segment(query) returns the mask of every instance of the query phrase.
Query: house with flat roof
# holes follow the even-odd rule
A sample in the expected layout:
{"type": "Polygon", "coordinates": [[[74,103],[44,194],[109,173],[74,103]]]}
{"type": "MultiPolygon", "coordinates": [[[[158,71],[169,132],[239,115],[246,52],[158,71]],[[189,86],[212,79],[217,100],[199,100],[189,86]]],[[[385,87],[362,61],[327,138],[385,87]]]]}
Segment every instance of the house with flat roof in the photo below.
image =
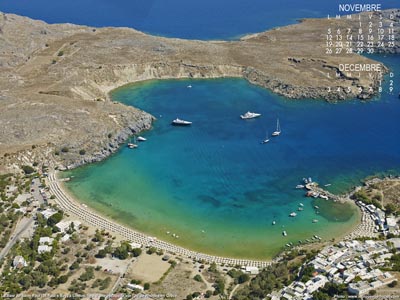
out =
{"type": "Polygon", "coordinates": [[[70,228],[74,228],[74,230],[76,230],[80,228],[81,222],[74,220],[75,221],[71,221],[63,220],[65,221],[61,221],[54,226],[60,230],[60,232],[67,232],[70,228]]]}
{"type": "Polygon", "coordinates": [[[44,245],[39,245],[38,248],[38,253],[41,254],[46,252],[50,252],[52,250],[52,246],[44,245]]]}
{"type": "Polygon", "coordinates": [[[52,243],[54,239],[50,237],[42,237],[39,239],[39,243],[40,245],[44,244],[48,243],[46,244],[50,244],[52,243]]]}
{"type": "Polygon", "coordinates": [[[51,217],[53,215],[57,213],[57,211],[53,209],[49,208],[43,211],[41,211],[41,213],[45,219],[47,219],[51,217]]]}

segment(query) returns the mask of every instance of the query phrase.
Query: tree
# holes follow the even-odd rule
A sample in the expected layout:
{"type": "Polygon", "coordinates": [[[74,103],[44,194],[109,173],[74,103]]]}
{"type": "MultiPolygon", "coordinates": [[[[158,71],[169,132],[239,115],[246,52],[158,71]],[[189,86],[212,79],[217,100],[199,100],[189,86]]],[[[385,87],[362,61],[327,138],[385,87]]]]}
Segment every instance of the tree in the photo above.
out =
{"type": "Polygon", "coordinates": [[[47,223],[48,226],[52,227],[61,221],[63,217],[63,214],[60,212],[56,212],[58,213],[54,214],[48,218],[47,223]]]}
{"type": "Polygon", "coordinates": [[[87,281],[94,278],[94,268],[92,267],[86,267],[85,270],[85,272],[81,274],[81,276],[79,278],[80,281],[87,281]]]}
{"type": "Polygon", "coordinates": [[[202,277],[198,274],[196,274],[193,279],[198,282],[203,282],[202,277]]]}
{"type": "Polygon", "coordinates": [[[61,276],[57,278],[57,283],[60,284],[66,283],[68,280],[68,276],[66,275],[61,275],[61,276]]]}
{"type": "Polygon", "coordinates": [[[317,291],[313,293],[312,298],[314,300],[330,300],[331,298],[331,297],[323,292],[317,290],[317,291]]]}
{"type": "Polygon", "coordinates": [[[24,165],[23,164],[22,169],[26,175],[28,175],[34,173],[35,170],[30,166],[26,165],[24,165]]]}
{"type": "Polygon", "coordinates": [[[109,277],[105,278],[100,284],[100,288],[98,289],[102,290],[107,289],[109,286],[111,282],[111,278],[109,277]]]}
{"type": "Polygon", "coordinates": [[[217,271],[217,266],[215,262],[212,262],[208,270],[208,271],[212,273],[216,273],[217,271]]]}
{"type": "Polygon", "coordinates": [[[141,255],[142,251],[140,248],[136,248],[132,249],[132,255],[133,257],[137,257],[141,255]]]}
{"type": "Polygon", "coordinates": [[[103,242],[104,240],[104,238],[101,232],[100,232],[97,228],[94,236],[92,240],[92,241],[97,242],[103,242]]]}
{"type": "Polygon", "coordinates": [[[129,251],[131,251],[131,246],[126,242],[122,243],[121,244],[121,245],[115,249],[114,253],[112,254],[116,257],[122,260],[123,260],[129,257],[129,251]]]}
{"type": "Polygon", "coordinates": [[[156,252],[158,250],[154,247],[150,247],[147,251],[146,253],[150,255],[156,252]]]}
{"type": "Polygon", "coordinates": [[[214,289],[214,294],[216,295],[220,294],[224,294],[225,287],[225,283],[223,279],[224,278],[218,278],[215,282],[213,286],[215,290],[214,289]]]}
{"type": "Polygon", "coordinates": [[[144,290],[149,290],[150,288],[150,283],[144,283],[144,284],[143,288],[144,286],[144,290]]]}
{"type": "Polygon", "coordinates": [[[73,264],[72,263],[69,269],[71,270],[74,270],[78,268],[79,268],[79,264],[76,260],[73,264]]]}
{"type": "Polygon", "coordinates": [[[81,155],[85,155],[86,154],[86,150],[82,149],[79,151],[80,156],[81,155]]]}
{"type": "Polygon", "coordinates": [[[107,253],[105,249],[100,249],[102,250],[99,250],[97,254],[94,256],[97,258],[102,258],[106,257],[107,253]]]}
{"type": "Polygon", "coordinates": [[[387,214],[392,214],[396,212],[397,210],[396,206],[392,203],[388,203],[390,204],[385,205],[385,210],[387,214]]]}
{"type": "Polygon", "coordinates": [[[247,274],[241,274],[238,278],[238,283],[241,284],[248,281],[250,278],[251,277],[247,274]]]}
{"type": "Polygon", "coordinates": [[[392,282],[388,284],[388,287],[392,288],[396,287],[398,283],[396,279],[395,281],[392,281],[392,282]]]}

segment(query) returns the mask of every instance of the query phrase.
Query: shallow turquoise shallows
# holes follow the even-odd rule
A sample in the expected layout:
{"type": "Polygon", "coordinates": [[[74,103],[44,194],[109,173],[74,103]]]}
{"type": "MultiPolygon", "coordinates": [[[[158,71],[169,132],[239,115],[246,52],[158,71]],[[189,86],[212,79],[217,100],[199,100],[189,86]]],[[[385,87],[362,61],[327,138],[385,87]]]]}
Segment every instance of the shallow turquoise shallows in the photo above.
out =
{"type": "MultiPolygon", "coordinates": [[[[367,103],[356,101],[334,104],[313,100],[287,100],[259,87],[254,86],[241,79],[217,79],[213,80],[176,80],[152,81],[123,87],[111,93],[114,99],[150,112],[157,118],[151,131],[141,134],[148,139],[136,149],[121,148],[119,152],[103,162],[80,168],[64,175],[74,177],[67,185],[71,192],[84,202],[111,217],[150,235],[199,251],[219,255],[264,259],[271,258],[290,242],[296,243],[317,235],[326,240],[338,237],[350,229],[360,218],[354,206],[334,203],[324,200],[304,197],[304,191],[295,189],[303,177],[310,177],[322,185],[329,184],[330,191],[343,192],[357,184],[365,176],[384,171],[398,172],[400,168],[400,102],[396,95],[387,93],[387,80],[380,98],[367,103]],[[260,144],[267,134],[275,130],[277,117],[281,121],[282,135],[270,138],[270,143],[260,144]],[[170,122],[177,117],[194,122],[190,127],[173,127],[170,122]],[[241,120],[239,116],[247,111],[259,112],[263,116],[250,120],[241,120]],[[300,203],[304,204],[304,211],[297,211],[300,203]],[[296,218],[289,217],[290,212],[297,212],[296,218]],[[287,232],[286,238],[281,234],[287,232]]],[[[399,57],[377,57],[393,67],[400,66],[399,57]]]]}

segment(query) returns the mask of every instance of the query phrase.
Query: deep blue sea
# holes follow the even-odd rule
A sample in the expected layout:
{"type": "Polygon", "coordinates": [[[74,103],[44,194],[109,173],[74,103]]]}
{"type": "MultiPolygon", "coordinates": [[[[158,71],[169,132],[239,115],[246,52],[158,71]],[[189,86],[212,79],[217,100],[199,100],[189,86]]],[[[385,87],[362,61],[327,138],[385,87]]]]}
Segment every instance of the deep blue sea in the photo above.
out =
{"type": "MultiPolygon", "coordinates": [[[[51,23],[71,23],[101,27],[106,26],[123,26],[130,27],[152,34],[193,39],[232,39],[248,33],[259,32],[274,27],[295,23],[298,19],[305,18],[325,17],[329,14],[338,14],[338,3],[361,3],[366,1],[352,0],[281,0],[277,1],[261,0],[204,0],[200,1],[180,0],[46,0],[0,0],[0,11],[14,13],[45,21],[51,23]]],[[[388,8],[398,7],[398,0],[380,0],[383,9],[388,8]]]]}

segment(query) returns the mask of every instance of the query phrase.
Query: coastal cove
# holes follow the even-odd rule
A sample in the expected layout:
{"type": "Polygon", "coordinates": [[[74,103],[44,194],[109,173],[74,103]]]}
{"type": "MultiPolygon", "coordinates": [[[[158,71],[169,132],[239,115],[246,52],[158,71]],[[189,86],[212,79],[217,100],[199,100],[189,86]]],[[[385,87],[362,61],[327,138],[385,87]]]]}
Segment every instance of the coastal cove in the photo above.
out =
{"type": "MultiPolygon", "coordinates": [[[[252,86],[243,79],[227,79],[209,80],[179,80],[149,81],[126,86],[113,91],[111,95],[114,100],[137,107],[151,113],[157,118],[152,129],[142,135],[149,139],[134,150],[123,147],[114,155],[105,161],[66,172],[62,175],[74,178],[65,185],[76,198],[108,216],[135,229],[169,242],[194,250],[222,256],[269,259],[283,249],[288,242],[296,243],[316,235],[326,240],[344,235],[353,228],[360,218],[356,208],[319,199],[304,198],[304,191],[293,189],[303,177],[310,176],[322,185],[330,183],[330,191],[337,193],[345,192],[365,177],[378,172],[392,170],[397,173],[400,165],[398,120],[400,112],[400,104],[395,95],[385,93],[368,104],[357,101],[335,104],[312,100],[293,101],[275,95],[259,87],[252,86]],[[271,133],[275,128],[277,116],[281,121],[283,134],[264,145],[259,145],[267,130],[271,133]],[[169,123],[177,116],[194,122],[190,128],[174,128],[169,123]],[[240,120],[239,115],[249,110],[259,112],[263,115],[258,119],[246,121],[240,120]],[[298,216],[290,219],[288,214],[295,210],[298,216]],[[299,203],[304,203],[304,211],[298,212],[299,203]],[[287,231],[288,237],[282,237],[282,230],[287,231]],[[319,219],[318,223],[312,223],[312,219],[319,219]],[[319,206],[318,215],[314,207],[319,206]]],[[[399,66],[397,57],[377,57],[390,67],[399,66]]]]}

